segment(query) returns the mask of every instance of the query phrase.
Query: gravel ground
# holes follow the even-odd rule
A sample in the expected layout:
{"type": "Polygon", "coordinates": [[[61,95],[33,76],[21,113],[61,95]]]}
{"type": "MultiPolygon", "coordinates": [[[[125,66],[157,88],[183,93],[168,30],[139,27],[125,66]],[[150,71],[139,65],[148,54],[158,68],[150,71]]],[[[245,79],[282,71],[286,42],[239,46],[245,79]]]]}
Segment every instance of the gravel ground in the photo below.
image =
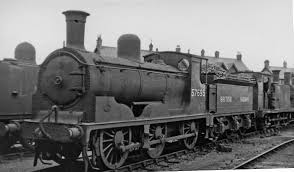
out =
{"type": "MultiPolygon", "coordinates": [[[[9,160],[7,159],[3,160],[3,158],[0,162],[0,172],[26,172],[37,171],[44,168],[48,168],[49,167],[48,165],[44,165],[40,163],[42,162],[38,162],[38,165],[35,167],[33,167],[33,157],[20,157],[17,159],[9,160]]],[[[49,166],[55,166],[58,165],[55,163],[53,163],[49,166]]]]}
{"type": "MultiPolygon", "coordinates": [[[[157,169],[162,171],[169,170],[183,171],[198,170],[220,170],[231,169],[235,166],[249,159],[266,150],[287,140],[291,137],[294,137],[294,129],[286,131],[277,136],[266,137],[262,138],[258,137],[246,139],[238,143],[232,143],[228,146],[232,148],[232,152],[219,152],[215,150],[210,151],[210,152],[203,155],[196,154],[194,155],[185,155],[180,158],[181,162],[177,164],[173,164],[168,167],[157,169]]],[[[292,168],[294,163],[293,160],[293,156],[292,157],[292,168]]],[[[287,167],[289,166],[284,166],[287,167]]]]}
{"type": "MultiPolygon", "coordinates": [[[[230,169],[242,162],[264,151],[269,148],[279,144],[289,139],[289,137],[294,137],[294,129],[288,129],[287,131],[283,131],[280,135],[276,136],[260,138],[261,137],[255,137],[243,140],[238,143],[230,143],[228,146],[232,148],[232,152],[219,152],[215,150],[209,150],[208,152],[202,151],[193,155],[185,155],[181,157],[176,161],[180,161],[180,163],[174,164],[169,164],[169,167],[161,167],[155,170],[165,171],[196,170],[211,170],[226,169],[230,169]]],[[[47,165],[42,165],[39,161],[37,166],[33,168],[33,157],[23,157],[18,159],[8,160],[4,160],[0,158],[0,172],[22,172],[37,171],[46,168],[51,167],[47,165]]],[[[54,162],[51,166],[57,166],[54,162]]]]}

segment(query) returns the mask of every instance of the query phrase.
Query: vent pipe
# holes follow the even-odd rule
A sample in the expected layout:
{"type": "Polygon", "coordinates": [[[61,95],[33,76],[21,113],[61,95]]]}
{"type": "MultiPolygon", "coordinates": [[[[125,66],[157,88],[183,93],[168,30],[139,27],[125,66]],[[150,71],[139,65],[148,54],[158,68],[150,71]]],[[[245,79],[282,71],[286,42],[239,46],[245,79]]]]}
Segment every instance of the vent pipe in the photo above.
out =
{"type": "Polygon", "coordinates": [[[220,57],[220,55],[219,51],[215,51],[215,57],[218,58],[220,57]]]}
{"type": "Polygon", "coordinates": [[[181,52],[181,50],[180,45],[177,45],[175,51],[177,52],[181,52]]]}
{"type": "Polygon", "coordinates": [[[269,62],[270,64],[269,60],[265,60],[264,63],[264,68],[270,69],[269,68],[269,62]]]}
{"type": "Polygon", "coordinates": [[[153,46],[152,41],[149,45],[149,51],[153,51],[153,46]]]}
{"type": "Polygon", "coordinates": [[[283,67],[286,68],[287,68],[287,62],[285,60],[283,63],[283,67]]]}
{"type": "Polygon", "coordinates": [[[87,16],[91,15],[90,14],[82,11],[71,10],[63,12],[66,18],[66,47],[82,49],[85,49],[84,44],[85,26],[87,16]]]}
{"type": "Polygon", "coordinates": [[[242,59],[242,55],[239,51],[236,56],[237,60],[241,61],[242,59]]]}
{"type": "Polygon", "coordinates": [[[204,57],[205,55],[205,50],[203,48],[201,51],[201,56],[204,57]]]}

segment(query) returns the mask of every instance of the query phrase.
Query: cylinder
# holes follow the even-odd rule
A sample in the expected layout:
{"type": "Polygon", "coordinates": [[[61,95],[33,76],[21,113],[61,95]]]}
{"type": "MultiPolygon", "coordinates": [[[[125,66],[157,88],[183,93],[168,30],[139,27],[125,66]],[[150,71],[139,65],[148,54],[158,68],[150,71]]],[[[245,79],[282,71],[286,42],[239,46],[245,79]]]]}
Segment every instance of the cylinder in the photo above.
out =
{"type": "Polygon", "coordinates": [[[0,137],[3,137],[4,136],[8,133],[12,133],[16,132],[20,130],[19,124],[17,123],[11,123],[5,124],[1,122],[0,123],[0,137]]]}
{"type": "Polygon", "coordinates": [[[76,139],[81,137],[82,135],[82,133],[79,128],[73,127],[71,128],[69,128],[67,129],[70,137],[72,139],[76,139]]]}

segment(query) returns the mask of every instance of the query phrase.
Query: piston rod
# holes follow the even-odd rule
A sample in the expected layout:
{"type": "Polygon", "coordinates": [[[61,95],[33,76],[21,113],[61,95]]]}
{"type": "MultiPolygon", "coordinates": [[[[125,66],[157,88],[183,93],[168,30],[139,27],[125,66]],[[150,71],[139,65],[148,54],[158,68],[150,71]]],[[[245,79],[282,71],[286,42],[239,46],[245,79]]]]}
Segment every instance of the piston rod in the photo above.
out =
{"type": "MultiPolygon", "coordinates": [[[[149,144],[150,145],[158,144],[164,141],[165,142],[167,142],[177,140],[183,139],[195,136],[197,134],[195,133],[191,133],[189,134],[188,134],[176,136],[165,138],[154,140],[150,141],[149,144]]],[[[142,143],[131,143],[131,144],[124,146],[125,145],[120,146],[120,150],[123,152],[135,150],[143,146],[142,143]]]]}

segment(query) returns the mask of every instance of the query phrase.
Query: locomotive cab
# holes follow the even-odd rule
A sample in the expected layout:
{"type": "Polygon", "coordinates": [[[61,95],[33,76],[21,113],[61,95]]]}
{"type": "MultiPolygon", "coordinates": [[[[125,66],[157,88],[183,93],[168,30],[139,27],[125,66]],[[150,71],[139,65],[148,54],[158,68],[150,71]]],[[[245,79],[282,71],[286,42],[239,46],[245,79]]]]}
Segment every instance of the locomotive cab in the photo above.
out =
{"type": "MultiPolygon", "coordinates": [[[[17,60],[10,60],[6,59],[0,62],[0,75],[1,73],[0,81],[1,85],[0,94],[1,95],[0,102],[2,105],[9,104],[9,106],[0,106],[0,119],[5,120],[22,119],[31,117],[31,96],[35,89],[35,83],[33,79],[31,85],[26,79],[32,79],[37,76],[30,76],[30,72],[25,70],[23,66],[18,64],[17,60]]],[[[33,71],[33,66],[32,69],[33,71]]]]}
{"type": "MultiPolygon", "coordinates": [[[[15,144],[16,141],[20,141],[25,148],[32,148],[30,144],[24,139],[19,137],[20,126],[12,120],[17,120],[30,119],[32,116],[32,96],[36,89],[37,76],[38,66],[30,60],[23,61],[22,59],[17,58],[17,60],[13,59],[5,59],[0,62],[0,102],[1,106],[0,107],[0,152],[4,152],[8,150],[11,145],[15,144]]],[[[29,43],[23,43],[16,47],[16,51],[24,45],[26,45],[29,43]]],[[[25,47],[20,50],[26,50],[25,47]]]]}

